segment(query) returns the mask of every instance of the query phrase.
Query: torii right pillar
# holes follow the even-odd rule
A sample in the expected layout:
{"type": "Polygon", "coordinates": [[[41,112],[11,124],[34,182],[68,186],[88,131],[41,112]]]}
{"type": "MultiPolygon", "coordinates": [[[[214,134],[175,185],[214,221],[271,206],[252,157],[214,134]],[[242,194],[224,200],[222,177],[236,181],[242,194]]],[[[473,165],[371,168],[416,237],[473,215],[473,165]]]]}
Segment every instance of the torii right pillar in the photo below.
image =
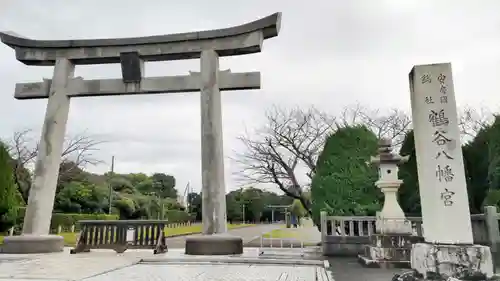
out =
{"type": "MultiPolygon", "coordinates": [[[[457,113],[451,65],[449,62],[440,64],[420,65],[415,66],[409,74],[415,145],[425,242],[413,244],[411,255],[411,265],[414,279],[451,280],[448,278],[455,278],[459,280],[469,279],[474,276],[476,280],[488,280],[493,276],[494,270],[490,247],[473,244],[473,238],[460,136],[457,119],[457,113]]],[[[405,279],[401,275],[398,280],[412,280],[408,275],[405,279]]]]}

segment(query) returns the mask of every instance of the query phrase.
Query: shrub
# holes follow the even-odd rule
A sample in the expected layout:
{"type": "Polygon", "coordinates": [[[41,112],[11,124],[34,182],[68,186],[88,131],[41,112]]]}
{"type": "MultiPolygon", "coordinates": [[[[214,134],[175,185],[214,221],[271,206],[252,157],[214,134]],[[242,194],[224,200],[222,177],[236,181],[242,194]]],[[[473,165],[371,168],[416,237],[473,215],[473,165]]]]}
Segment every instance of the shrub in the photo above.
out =
{"type": "Polygon", "coordinates": [[[328,215],[348,216],[373,215],[381,208],[381,194],[374,184],[378,177],[376,168],[367,164],[371,156],[377,154],[378,141],[376,136],[364,126],[355,126],[353,127],[345,127],[338,130],[328,138],[317,162],[317,170],[312,180],[311,187],[312,209],[313,219],[319,228],[320,225],[319,219],[321,211],[326,211],[328,215]]]}
{"type": "Polygon", "coordinates": [[[192,216],[188,213],[184,211],[178,210],[169,210],[165,211],[165,219],[172,223],[186,222],[192,220],[192,216]]]}
{"type": "Polygon", "coordinates": [[[78,221],[83,220],[118,220],[118,215],[98,214],[76,214],[56,213],[52,214],[51,226],[51,232],[55,232],[60,225],[63,231],[69,231],[74,224],[77,230],[78,228],[78,221]]]}
{"type": "Polygon", "coordinates": [[[5,144],[0,142],[0,232],[3,232],[11,228],[15,223],[17,216],[17,212],[19,204],[17,194],[17,189],[14,181],[13,172],[10,162],[11,159],[6,147],[5,144]]]}

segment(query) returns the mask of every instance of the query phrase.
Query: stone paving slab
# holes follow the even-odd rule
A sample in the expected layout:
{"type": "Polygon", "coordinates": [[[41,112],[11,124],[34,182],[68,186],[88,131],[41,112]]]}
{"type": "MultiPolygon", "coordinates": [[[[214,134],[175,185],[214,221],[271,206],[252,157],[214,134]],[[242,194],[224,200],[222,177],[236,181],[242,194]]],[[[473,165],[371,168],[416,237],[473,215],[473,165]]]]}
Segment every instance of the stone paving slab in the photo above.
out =
{"type": "Polygon", "coordinates": [[[50,280],[51,281],[66,281],[68,280],[60,279],[29,279],[20,279],[4,278],[0,278],[0,281],[18,281],[46,281],[50,280]]]}
{"type": "MultiPolygon", "coordinates": [[[[112,278],[110,279],[95,279],[99,280],[115,280],[123,277],[116,277],[111,273],[129,272],[129,268],[140,268],[136,266],[150,267],[156,271],[146,278],[136,279],[126,276],[124,280],[138,281],[143,280],[164,280],[162,276],[167,272],[180,275],[168,275],[169,280],[181,280],[183,267],[201,267],[201,268],[217,266],[222,270],[227,270],[230,266],[232,271],[238,272],[242,268],[253,271],[271,270],[269,274],[277,274],[272,268],[281,268],[283,276],[290,276],[290,279],[275,279],[279,280],[314,280],[314,274],[326,275],[325,266],[322,261],[301,260],[297,259],[292,260],[288,257],[274,258],[261,258],[259,248],[246,248],[243,254],[230,256],[186,256],[183,249],[171,249],[167,254],[153,255],[152,250],[129,250],[122,254],[118,254],[111,250],[92,250],[91,252],[72,255],[68,254],[70,248],[66,248],[64,252],[48,254],[16,255],[0,254],[0,281],[7,280],[28,280],[32,281],[43,280],[59,281],[80,280],[93,280],[92,277],[105,276],[100,278],[112,278]],[[303,275],[295,272],[301,269],[315,273],[304,279],[292,279],[303,275]],[[256,268],[252,266],[268,266],[264,268],[256,268]],[[145,264],[139,264],[142,260],[145,264]],[[166,272],[165,268],[170,268],[166,272]]],[[[213,276],[214,273],[203,271],[200,276],[213,276]]],[[[254,279],[264,281],[274,279],[254,279]]],[[[206,280],[204,279],[184,279],[188,280],[206,280]]],[[[233,279],[237,280],[255,280],[253,279],[233,279]]],[[[228,278],[237,277],[229,274],[228,278]]],[[[251,276],[250,272],[244,276],[251,276]]],[[[330,280],[326,276],[324,280],[330,280]]]]}
{"type": "Polygon", "coordinates": [[[16,261],[0,262],[0,280],[3,278],[8,280],[19,279],[72,280],[77,280],[112,270],[114,270],[136,264],[142,257],[151,256],[153,255],[151,251],[128,251],[122,254],[117,254],[113,251],[100,251],[96,250],[89,253],[85,253],[73,255],[68,254],[70,248],[66,248],[64,252],[47,254],[23,255],[14,255],[4,254],[0,255],[0,260],[5,259],[9,259],[22,257],[22,260],[16,261]]]}
{"type": "Polygon", "coordinates": [[[297,258],[296,259],[275,257],[274,258],[268,257],[263,258],[259,257],[239,257],[217,256],[193,256],[191,257],[158,257],[141,259],[140,264],[204,264],[208,263],[215,264],[251,264],[258,265],[256,264],[277,265],[294,265],[307,266],[328,267],[328,261],[312,260],[297,258]]]}
{"type": "Polygon", "coordinates": [[[248,281],[293,281],[316,280],[316,268],[311,266],[293,266],[259,265],[252,265],[250,264],[244,265],[150,265],[142,264],[132,266],[93,277],[83,279],[86,281],[112,281],[116,280],[145,281],[170,281],[174,280],[185,281],[248,281]]]}

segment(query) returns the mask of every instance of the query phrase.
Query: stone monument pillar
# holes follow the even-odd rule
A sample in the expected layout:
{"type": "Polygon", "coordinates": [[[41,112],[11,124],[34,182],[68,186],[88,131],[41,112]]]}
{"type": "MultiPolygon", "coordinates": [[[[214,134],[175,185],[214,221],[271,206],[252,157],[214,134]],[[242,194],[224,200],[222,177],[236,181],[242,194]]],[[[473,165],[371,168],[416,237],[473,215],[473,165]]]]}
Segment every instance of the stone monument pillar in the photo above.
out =
{"type": "Polygon", "coordinates": [[[371,158],[371,163],[377,165],[379,169],[379,179],[375,184],[384,194],[384,204],[382,210],[378,213],[376,223],[376,234],[371,236],[371,245],[365,246],[365,253],[359,257],[361,263],[368,266],[391,267],[389,266],[409,267],[410,263],[410,255],[412,243],[420,241],[420,237],[412,236],[412,228],[410,223],[405,217],[405,215],[399,204],[397,197],[397,193],[402,181],[398,177],[398,165],[402,164],[408,161],[408,156],[402,157],[396,154],[392,153],[391,141],[387,139],[381,139],[379,143],[379,156],[371,158]]]}
{"type": "Polygon", "coordinates": [[[464,279],[471,276],[475,276],[477,280],[485,280],[493,276],[493,265],[491,252],[489,247],[480,245],[474,245],[463,161],[457,117],[457,113],[451,65],[450,63],[415,66],[409,74],[416,155],[424,232],[425,243],[417,243],[412,246],[411,265],[414,270],[412,277],[437,280],[445,280],[450,277],[464,279]]]}

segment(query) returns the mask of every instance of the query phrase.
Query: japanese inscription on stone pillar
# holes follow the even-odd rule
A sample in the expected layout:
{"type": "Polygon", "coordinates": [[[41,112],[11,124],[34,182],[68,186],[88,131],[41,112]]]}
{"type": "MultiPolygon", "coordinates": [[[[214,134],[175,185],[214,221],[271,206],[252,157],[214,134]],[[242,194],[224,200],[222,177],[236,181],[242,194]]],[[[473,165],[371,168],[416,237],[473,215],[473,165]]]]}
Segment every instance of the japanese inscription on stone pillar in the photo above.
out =
{"type": "Polygon", "coordinates": [[[417,164],[424,230],[424,234],[426,242],[472,244],[472,234],[469,207],[464,168],[457,117],[456,103],[452,78],[451,63],[443,64],[421,65],[414,67],[410,74],[411,101],[417,164]]]}

